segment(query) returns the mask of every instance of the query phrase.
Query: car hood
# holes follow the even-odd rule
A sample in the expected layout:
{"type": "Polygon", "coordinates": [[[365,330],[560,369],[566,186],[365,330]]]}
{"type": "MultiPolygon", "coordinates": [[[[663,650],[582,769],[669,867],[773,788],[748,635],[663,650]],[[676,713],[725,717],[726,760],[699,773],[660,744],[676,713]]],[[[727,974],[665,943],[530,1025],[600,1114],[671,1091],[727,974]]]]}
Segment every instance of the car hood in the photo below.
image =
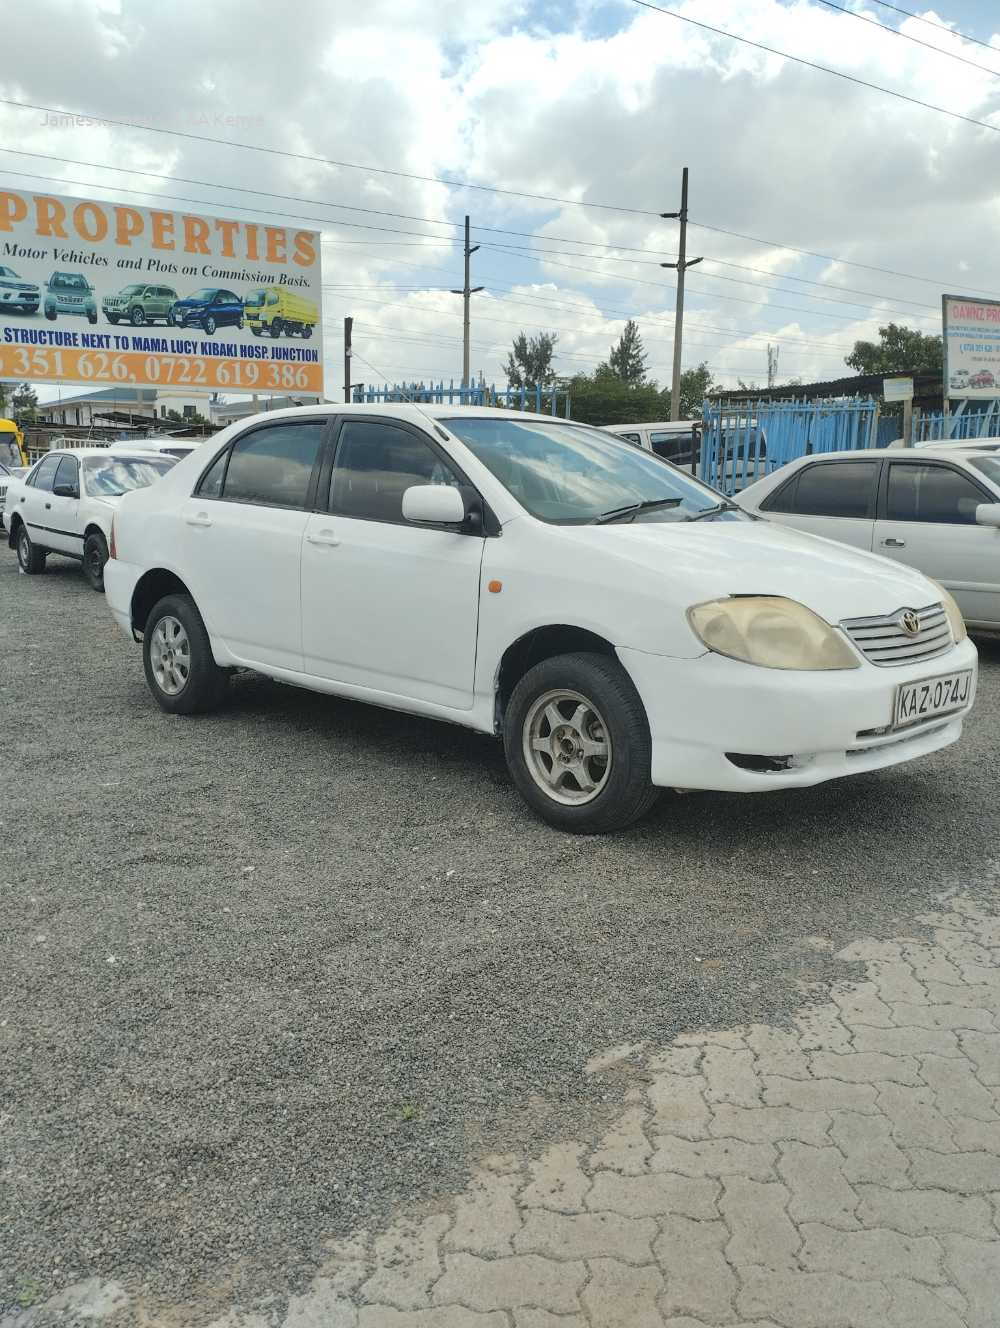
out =
{"type": "Polygon", "coordinates": [[[174,307],[185,309],[189,308],[206,307],[213,302],[209,300],[201,300],[179,299],[174,302],[174,307]]]}
{"type": "Polygon", "coordinates": [[[38,291],[39,288],[37,284],[9,278],[0,278],[0,288],[24,291],[38,291]]]}
{"type": "Polygon", "coordinates": [[[787,597],[804,604],[832,624],[850,618],[891,613],[903,607],[923,607],[939,598],[936,587],[922,574],[902,564],[828,540],[761,521],[707,520],[696,522],[644,522],[560,527],[560,533],[582,553],[598,553],[631,563],[639,570],[662,574],[675,591],[671,597],[687,606],[703,601],[735,595],[770,595],[787,597]]]}

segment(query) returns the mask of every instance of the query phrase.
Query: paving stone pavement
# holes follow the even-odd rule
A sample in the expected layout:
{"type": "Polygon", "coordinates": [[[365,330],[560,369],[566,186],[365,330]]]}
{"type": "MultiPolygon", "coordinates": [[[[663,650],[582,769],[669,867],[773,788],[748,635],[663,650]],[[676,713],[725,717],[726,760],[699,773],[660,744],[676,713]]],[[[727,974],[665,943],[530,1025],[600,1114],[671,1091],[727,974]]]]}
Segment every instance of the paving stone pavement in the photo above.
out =
{"type": "MultiPolygon", "coordinates": [[[[387,1230],[336,1242],[311,1288],[282,1309],[228,1314],[211,1328],[712,1328],[996,1328],[1000,1323],[1000,917],[961,895],[918,919],[927,935],[855,942],[838,957],[859,964],[856,978],[836,985],[826,1002],[803,1009],[787,1028],[755,1026],[684,1034],[670,1048],[614,1047],[591,1060],[589,1073],[631,1074],[625,1109],[600,1138],[563,1140],[539,1156],[486,1156],[464,1193],[441,1197],[432,1211],[402,1216],[387,1230]]],[[[63,1295],[62,1307],[91,1322],[115,1316],[123,1293],[113,1284],[83,1286],[63,1295]]]]}

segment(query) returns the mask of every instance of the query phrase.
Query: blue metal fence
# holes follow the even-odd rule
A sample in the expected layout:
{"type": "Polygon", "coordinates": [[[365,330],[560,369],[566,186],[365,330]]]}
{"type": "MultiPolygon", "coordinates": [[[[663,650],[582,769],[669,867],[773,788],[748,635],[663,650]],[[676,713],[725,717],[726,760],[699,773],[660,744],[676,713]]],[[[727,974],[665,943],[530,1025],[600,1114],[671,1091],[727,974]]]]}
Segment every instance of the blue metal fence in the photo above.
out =
{"type": "Polygon", "coordinates": [[[455,384],[454,380],[447,384],[442,380],[438,384],[421,382],[401,383],[379,387],[358,384],[353,390],[352,401],[356,403],[404,402],[497,407],[570,417],[571,407],[570,394],[563,389],[549,388],[498,388],[493,385],[474,385],[466,388],[455,384]]]}
{"type": "Polygon", "coordinates": [[[746,401],[732,406],[706,402],[703,409],[703,438],[701,450],[700,473],[703,480],[729,494],[737,493],[757,479],[803,455],[865,448],[875,445],[878,402],[870,398],[846,398],[817,401],[746,401]]]}
{"type": "Polygon", "coordinates": [[[943,412],[922,412],[914,415],[913,428],[913,442],[929,442],[949,439],[955,441],[971,439],[1000,437],[1000,399],[984,403],[974,403],[970,410],[968,400],[962,399],[946,418],[943,412]]]}

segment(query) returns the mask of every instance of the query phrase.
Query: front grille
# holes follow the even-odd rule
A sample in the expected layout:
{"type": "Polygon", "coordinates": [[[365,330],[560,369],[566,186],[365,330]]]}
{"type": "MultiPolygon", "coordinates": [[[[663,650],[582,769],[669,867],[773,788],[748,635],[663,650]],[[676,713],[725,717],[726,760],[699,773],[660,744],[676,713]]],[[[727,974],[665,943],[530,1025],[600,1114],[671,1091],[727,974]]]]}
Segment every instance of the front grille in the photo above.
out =
{"type": "Polygon", "coordinates": [[[917,610],[901,609],[892,614],[843,621],[841,625],[852,641],[870,662],[879,666],[903,666],[932,659],[948,651],[954,643],[944,607],[939,602],[917,610]],[[906,631],[902,624],[905,615],[914,613],[919,623],[918,631],[914,635],[906,631]]]}

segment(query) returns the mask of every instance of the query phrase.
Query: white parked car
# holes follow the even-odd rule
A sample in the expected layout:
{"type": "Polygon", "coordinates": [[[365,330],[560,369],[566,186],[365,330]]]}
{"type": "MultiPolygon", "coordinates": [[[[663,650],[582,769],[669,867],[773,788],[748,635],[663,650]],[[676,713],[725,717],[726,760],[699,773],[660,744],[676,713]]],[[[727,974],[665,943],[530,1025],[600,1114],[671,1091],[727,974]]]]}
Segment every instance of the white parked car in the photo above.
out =
{"type": "Polygon", "coordinates": [[[57,553],[81,560],[87,581],[95,590],[102,591],[104,566],[107,559],[113,511],[124,493],[153,483],[176,464],[176,458],[151,454],[110,452],[107,448],[84,447],[49,452],[21,478],[8,481],[4,507],[9,546],[16,549],[21,572],[32,574],[44,572],[48,553],[57,553]]]}
{"type": "Polygon", "coordinates": [[[12,479],[16,479],[27,473],[27,467],[11,467],[0,461],[0,529],[4,528],[4,511],[8,484],[12,479]]]}
{"type": "Polygon", "coordinates": [[[946,445],[916,449],[877,449],[816,455],[798,459],[744,490],[737,500],[744,509],[781,525],[836,540],[910,566],[938,579],[954,596],[969,627],[985,631],[1000,631],[1000,454],[986,447],[946,445]]]}
{"type": "Polygon", "coordinates": [[[191,453],[203,440],[176,439],[169,437],[154,437],[150,438],[115,442],[109,444],[107,451],[114,453],[151,453],[168,455],[179,459],[191,453]]]}
{"type": "Polygon", "coordinates": [[[125,496],[117,510],[105,579],[109,605],[124,633],[141,641],[148,687],[163,710],[184,715],[219,705],[234,667],[251,668],[276,679],[502,735],[513,782],[540,816],[567,831],[603,832],[629,824],[650,808],[659,787],[760,791],[805,785],[893,765],[958,740],[975,692],[977,657],[951,596],[918,572],[757,521],[677,468],[598,429],[543,415],[426,405],[326,406],[269,413],[231,425],[150,488],[125,496]]]}
{"type": "Polygon", "coordinates": [[[698,460],[702,424],[700,420],[675,421],[603,426],[608,431],[634,445],[670,461],[679,466],[690,469],[698,460]]]}

